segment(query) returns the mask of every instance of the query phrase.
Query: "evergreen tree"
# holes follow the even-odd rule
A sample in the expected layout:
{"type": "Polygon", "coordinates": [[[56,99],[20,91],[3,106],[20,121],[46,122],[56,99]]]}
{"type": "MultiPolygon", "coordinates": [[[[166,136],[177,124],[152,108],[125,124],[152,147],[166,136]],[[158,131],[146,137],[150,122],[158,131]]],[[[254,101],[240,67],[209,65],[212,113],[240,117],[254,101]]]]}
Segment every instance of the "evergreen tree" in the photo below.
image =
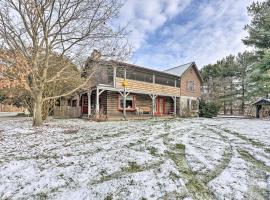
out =
{"type": "Polygon", "coordinates": [[[244,44],[255,47],[259,50],[266,49],[270,49],[270,0],[267,0],[263,2],[255,2],[250,6],[248,8],[248,12],[252,19],[250,24],[245,26],[245,31],[246,29],[249,35],[243,40],[244,44]]]}
{"type": "Polygon", "coordinates": [[[237,73],[238,81],[237,92],[239,97],[237,98],[241,101],[240,112],[242,114],[244,114],[245,110],[245,105],[246,103],[249,99],[249,92],[252,87],[253,86],[249,83],[251,82],[250,75],[252,68],[256,62],[256,57],[254,53],[246,51],[242,53],[238,53],[236,60],[237,62],[237,69],[238,75],[237,73]]]}
{"type": "Polygon", "coordinates": [[[263,56],[254,66],[250,75],[250,80],[251,78],[252,84],[251,90],[250,92],[251,96],[260,96],[264,97],[269,98],[270,90],[270,51],[264,51],[264,55],[263,56]]]}
{"type": "Polygon", "coordinates": [[[252,68],[252,72],[250,73],[251,83],[251,89],[250,94],[255,97],[262,96],[268,96],[270,87],[269,75],[270,57],[270,52],[269,54],[270,48],[270,0],[265,1],[253,3],[248,9],[249,14],[252,18],[251,23],[244,28],[248,31],[249,36],[242,41],[247,45],[255,47],[257,51],[257,57],[258,61],[256,63],[252,68]]]}

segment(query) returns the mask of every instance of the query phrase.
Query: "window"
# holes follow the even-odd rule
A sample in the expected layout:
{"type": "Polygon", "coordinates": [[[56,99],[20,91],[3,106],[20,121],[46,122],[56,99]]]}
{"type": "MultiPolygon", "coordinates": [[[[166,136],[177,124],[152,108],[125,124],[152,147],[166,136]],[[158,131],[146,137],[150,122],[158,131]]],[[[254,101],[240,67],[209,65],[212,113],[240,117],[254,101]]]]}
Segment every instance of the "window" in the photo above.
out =
{"type": "Polygon", "coordinates": [[[195,91],[195,86],[194,81],[188,81],[187,84],[187,90],[193,92],[195,91]]]}
{"type": "Polygon", "coordinates": [[[180,87],[180,80],[178,78],[176,81],[176,87],[180,87]]]}
{"type": "Polygon", "coordinates": [[[157,75],[155,75],[155,83],[158,84],[171,86],[175,86],[175,79],[168,77],[157,75]]]}
{"type": "MultiPolygon", "coordinates": [[[[126,99],[126,110],[134,110],[135,108],[135,104],[134,97],[132,96],[127,96],[126,99]]],[[[121,111],[123,109],[124,101],[123,97],[121,96],[119,96],[119,106],[118,106],[121,111]]]]}
{"type": "Polygon", "coordinates": [[[190,111],[190,107],[191,101],[190,99],[187,99],[187,107],[190,111]]]}
{"type": "Polygon", "coordinates": [[[95,78],[97,79],[97,83],[99,84],[103,84],[110,85],[113,83],[113,68],[111,67],[107,67],[109,68],[102,68],[96,71],[95,76],[96,76],[95,78]]]}
{"type": "MultiPolygon", "coordinates": [[[[176,87],[180,87],[180,80],[174,77],[170,76],[162,75],[158,74],[154,74],[151,72],[141,70],[134,68],[128,68],[127,66],[126,71],[126,78],[129,79],[133,80],[146,82],[151,83],[153,83],[153,75],[155,75],[155,83],[158,84],[176,87]]],[[[124,78],[124,68],[122,67],[118,67],[116,71],[116,76],[120,78],[124,78]]]]}
{"type": "Polygon", "coordinates": [[[153,75],[149,73],[144,72],[137,70],[131,69],[127,69],[127,79],[135,80],[140,81],[152,83],[153,81],[153,75]]]}
{"type": "Polygon", "coordinates": [[[72,107],[76,107],[77,105],[77,100],[72,100],[72,107]]]}
{"type": "Polygon", "coordinates": [[[196,100],[192,100],[191,103],[191,109],[193,110],[197,110],[198,108],[198,102],[196,100]]]}
{"type": "Polygon", "coordinates": [[[117,67],[116,72],[116,77],[123,78],[124,78],[124,68],[122,67],[117,67]]]}

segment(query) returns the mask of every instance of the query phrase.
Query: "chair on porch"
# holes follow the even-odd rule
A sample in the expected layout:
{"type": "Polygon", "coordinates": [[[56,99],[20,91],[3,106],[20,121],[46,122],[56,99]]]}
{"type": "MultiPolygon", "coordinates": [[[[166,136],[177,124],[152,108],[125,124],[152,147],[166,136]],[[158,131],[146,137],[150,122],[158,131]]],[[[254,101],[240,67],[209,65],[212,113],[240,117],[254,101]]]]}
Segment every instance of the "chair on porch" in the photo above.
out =
{"type": "Polygon", "coordinates": [[[143,106],[145,107],[140,107],[142,115],[143,114],[150,114],[151,112],[151,108],[149,107],[143,106]]]}
{"type": "Polygon", "coordinates": [[[137,107],[135,108],[136,112],[136,115],[140,115],[143,114],[143,110],[139,107],[137,107]]]}

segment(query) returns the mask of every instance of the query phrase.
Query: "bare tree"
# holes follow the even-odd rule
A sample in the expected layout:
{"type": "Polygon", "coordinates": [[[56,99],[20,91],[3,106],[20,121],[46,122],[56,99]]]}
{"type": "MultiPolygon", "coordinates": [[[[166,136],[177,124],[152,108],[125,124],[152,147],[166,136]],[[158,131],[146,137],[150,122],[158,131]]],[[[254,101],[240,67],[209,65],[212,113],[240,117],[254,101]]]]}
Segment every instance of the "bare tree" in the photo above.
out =
{"type": "MultiPolygon", "coordinates": [[[[48,84],[54,83],[57,81],[65,81],[72,80],[73,75],[76,80],[79,78],[77,73],[69,73],[71,64],[81,65],[91,50],[95,48],[100,49],[107,57],[118,57],[122,55],[128,44],[125,38],[125,28],[116,27],[114,20],[118,15],[121,4],[118,0],[0,0],[0,41],[4,50],[16,54],[27,63],[27,69],[26,87],[29,91],[31,95],[33,103],[33,125],[37,126],[42,124],[42,106],[44,102],[60,97],[69,95],[86,85],[91,77],[89,75],[82,83],[81,81],[59,94],[47,96],[44,89],[48,88],[48,84]],[[52,61],[56,54],[59,59],[54,62],[52,61]],[[52,68],[54,73],[50,73],[52,68]]],[[[13,62],[18,62],[15,66],[20,66],[19,60],[13,62]]]]}

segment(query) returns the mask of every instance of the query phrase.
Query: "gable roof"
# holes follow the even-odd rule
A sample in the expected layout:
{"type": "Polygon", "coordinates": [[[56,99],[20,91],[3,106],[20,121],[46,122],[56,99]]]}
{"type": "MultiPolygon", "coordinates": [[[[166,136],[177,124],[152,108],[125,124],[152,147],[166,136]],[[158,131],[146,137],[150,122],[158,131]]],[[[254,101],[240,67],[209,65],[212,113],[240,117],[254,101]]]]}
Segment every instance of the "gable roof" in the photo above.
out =
{"type": "Polygon", "coordinates": [[[164,72],[174,75],[179,76],[181,77],[189,68],[194,67],[195,70],[201,82],[203,82],[203,80],[197,67],[195,63],[196,62],[192,62],[188,63],[175,67],[165,70],[164,71],[164,72]]]}
{"type": "Polygon", "coordinates": [[[258,100],[255,102],[251,104],[253,105],[270,105],[270,99],[262,98],[258,100]]]}

